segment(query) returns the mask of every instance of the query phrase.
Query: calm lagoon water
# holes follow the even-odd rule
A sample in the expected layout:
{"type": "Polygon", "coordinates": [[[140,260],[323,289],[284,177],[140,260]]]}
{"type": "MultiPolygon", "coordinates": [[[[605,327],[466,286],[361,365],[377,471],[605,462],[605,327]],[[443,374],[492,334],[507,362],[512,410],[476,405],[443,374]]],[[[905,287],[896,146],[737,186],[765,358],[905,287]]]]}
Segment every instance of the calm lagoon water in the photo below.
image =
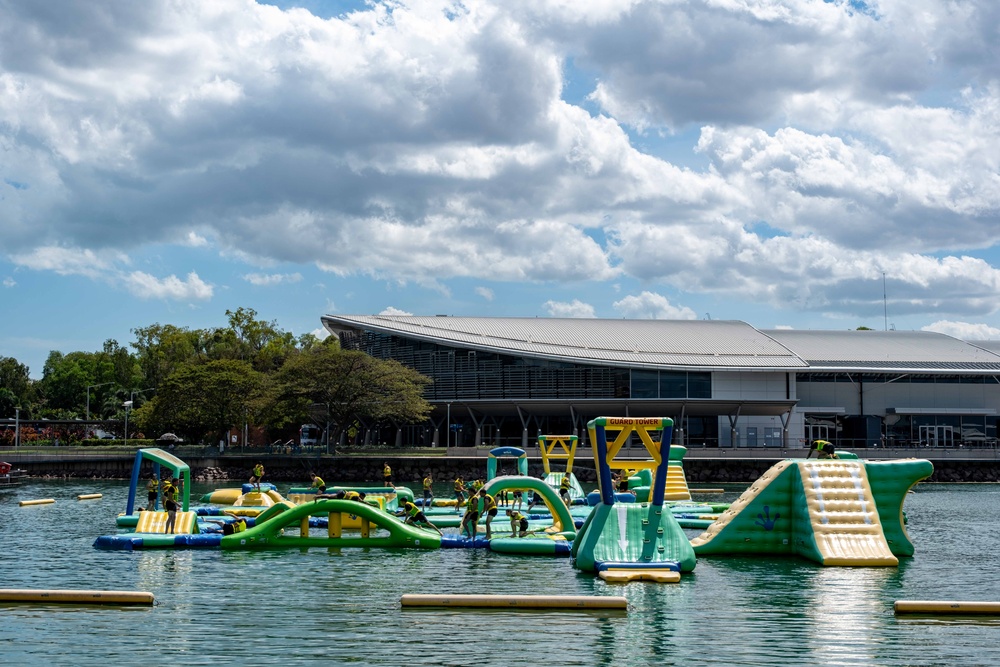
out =
{"type": "MultiPolygon", "coordinates": [[[[482,667],[524,664],[614,666],[653,665],[1000,665],[1000,621],[895,617],[891,608],[896,599],[1000,600],[1000,543],[995,518],[1000,507],[1000,485],[923,485],[907,498],[908,529],[918,552],[895,568],[826,568],[798,559],[705,557],[681,583],[610,585],[573,569],[568,559],[502,555],[479,550],[403,551],[318,549],[276,552],[164,551],[106,552],[91,547],[96,536],[115,532],[114,517],[124,509],[127,483],[107,481],[39,481],[0,494],[0,588],[78,588],[152,591],[158,602],[152,609],[0,605],[0,658],[8,665],[212,665],[245,664],[475,665],[482,667]],[[519,611],[400,610],[399,596],[410,592],[623,595],[629,599],[630,613],[519,611]],[[56,498],[54,505],[18,507],[19,499],[56,498]],[[104,493],[99,501],[76,501],[80,493],[104,493]]],[[[211,488],[196,484],[192,499],[211,488]]],[[[720,497],[731,502],[740,488],[720,497]]]]}

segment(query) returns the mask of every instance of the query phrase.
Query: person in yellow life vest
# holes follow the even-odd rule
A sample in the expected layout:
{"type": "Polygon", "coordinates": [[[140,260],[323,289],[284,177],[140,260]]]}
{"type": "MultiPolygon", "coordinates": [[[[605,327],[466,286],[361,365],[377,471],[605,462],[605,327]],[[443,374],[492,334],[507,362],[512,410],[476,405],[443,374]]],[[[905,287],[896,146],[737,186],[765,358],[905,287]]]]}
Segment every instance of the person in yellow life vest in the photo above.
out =
{"type": "Polygon", "coordinates": [[[175,499],[178,488],[175,484],[177,478],[171,479],[164,479],[163,487],[164,506],[167,512],[167,520],[165,526],[165,533],[169,534],[173,533],[175,529],[176,513],[179,508],[179,506],[175,499]]]}
{"type": "Polygon", "coordinates": [[[422,481],[423,493],[423,508],[430,508],[433,502],[432,484],[433,482],[430,470],[428,471],[422,481]]]}
{"type": "Polygon", "coordinates": [[[491,521],[498,513],[498,509],[494,497],[490,495],[483,490],[481,490],[479,494],[483,501],[483,507],[482,512],[485,517],[486,538],[487,540],[491,539],[491,521]]]}
{"type": "Polygon", "coordinates": [[[310,489],[316,489],[318,493],[323,494],[326,490],[326,486],[324,480],[314,473],[310,471],[310,476],[312,483],[310,489]]]}
{"type": "Polygon", "coordinates": [[[473,491],[469,497],[460,527],[460,535],[469,537],[474,539],[476,536],[479,517],[479,500],[478,493],[473,491]]]}
{"type": "Polygon", "coordinates": [[[460,507],[465,503],[465,498],[466,488],[461,476],[458,476],[454,481],[454,491],[456,503],[456,507],[459,513],[461,512],[460,507]]]}
{"type": "Polygon", "coordinates": [[[428,527],[443,535],[442,531],[429,521],[424,513],[416,505],[409,501],[405,501],[402,510],[406,518],[404,522],[408,524],[420,527],[428,527]]]}
{"type": "Polygon", "coordinates": [[[564,503],[568,507],[571,503],[570,492],[571,484],[570,473],[568,472],[564,474],[564,475],[560,483],[559,494],[564,503]]]}
{"type": "Polygon", "coordinates": [[[388,463],[384,462],[383,470],[383,474],[384,486],[389,487],[393,486],[392,481],[392,470],[388,463]]]}
{"type": "Polygon", "coordinates": [[[528,520],[526,516],[517,510],[511,510],[509,509],[505,512],[510,519],[511,531],[511,537],[525,537],[528,530],[528,520]]]}
{"type": "Polygon", "coordinates": [[[818,458],[823,459],[833,459],[837,458],[834,445],[828,441],[822,440],[815,440],[812,445],[806,458],[810,458],[814,450],[817,452],[818,458]]]}
{"type": "Polygon", "coordinates": [[[147,484],[147,511],[155,511],[158,497],[159,487],[159,481],[154,473],[152,474],[147,484]]]}
{"type": "Polygon", "coordinates": [[[255,485],[258,493],[261,491],[260,483],[264,474],[264,467],[259,461],[253,468],[251,477],[249,479],[249,483],[255,485]]]}
{"type": "Polygon", "coordinates": [[[350,490],[344,492],[342,497],[346,500],[350,500],[358,502],[365,502],[366,493],[350,490]]]}

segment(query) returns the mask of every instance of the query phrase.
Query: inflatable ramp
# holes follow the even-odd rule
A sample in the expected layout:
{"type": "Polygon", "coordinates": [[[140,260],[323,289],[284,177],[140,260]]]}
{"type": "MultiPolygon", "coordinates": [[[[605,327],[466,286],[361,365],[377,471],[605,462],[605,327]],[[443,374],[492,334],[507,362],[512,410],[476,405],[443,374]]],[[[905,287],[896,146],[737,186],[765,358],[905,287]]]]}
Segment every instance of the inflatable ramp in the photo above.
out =
{"type": "MultiPolygon", "coordinates": [[[[167,512],[163,511],[155,512],[143,511],[139,513],[139,517],[136,527],[136,533],[143,533],[166,534],[167,512]]],[[[199,532],[197,526],[197,513],[193,511],[177,511],[175,519],[174,534],[195,534],[199,532]]]]}
{"type": "Polygon", "coordinates": [[[686,535],[668,508],[647,503],[618,503],[607,505],[602,503],[596,506],[578,536],[573,547],[574,564],[580,569],[596,571],[606,570],[609,564],[615,564],[616,569],[625,569],[627,563],[636,568],[659,565],[673,565],[678,571],[687,572],[695,569],[696,557],[686,535]]]}
{"type": "Polygon", "coordinates": [[[898,566],[897,555],[912,555],[912,546],[902,526],[902,498],[911,486],[931,474],[933,468],[928,461],[908,461],[868,464],[876,474],[880,498],[876,498],[865,462],[856,460],[782,461],[767,471],[702,534],[690,541],[697,555],[722,554],[762,554],[797,555],[827,566],[898,566]]]}

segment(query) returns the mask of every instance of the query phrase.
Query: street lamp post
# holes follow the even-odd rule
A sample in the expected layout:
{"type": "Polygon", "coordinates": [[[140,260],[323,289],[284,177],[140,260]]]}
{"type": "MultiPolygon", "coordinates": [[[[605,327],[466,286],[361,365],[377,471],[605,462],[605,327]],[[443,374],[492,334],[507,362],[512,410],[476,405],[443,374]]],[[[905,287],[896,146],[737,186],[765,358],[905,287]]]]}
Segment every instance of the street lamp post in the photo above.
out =
{"type": "Polygon", "coordinates": [[[123,406],[125,409],[124,439],[124,445],[127,449],[127,439],[128,419],[128,415],[129,411],[133,404],[132,400],[123,402],[123,406]]]}
{"type": "Polygon", "coordinates": [[[90,417],[89,412],[89,395],[90,389],[111,384],[114,384],[114,382],[106,382],[88,386],[86,392],[86,419],[88,422],[90,417]]]}

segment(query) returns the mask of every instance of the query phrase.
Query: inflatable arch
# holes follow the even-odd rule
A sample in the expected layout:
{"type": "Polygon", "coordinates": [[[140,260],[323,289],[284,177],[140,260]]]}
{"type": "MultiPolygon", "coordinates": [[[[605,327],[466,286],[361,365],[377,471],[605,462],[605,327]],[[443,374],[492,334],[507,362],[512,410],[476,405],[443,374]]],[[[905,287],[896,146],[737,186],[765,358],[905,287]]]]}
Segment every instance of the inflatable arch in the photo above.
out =
{"type": "Polygon", "coordinates": [[[528,472],[528,465],[526,452],[522,449],[514,447],[500,447],[490,450],[487,462],[487,481],[494,479],[497,475],[498,463],[498,459],[503,458],[515,458],[517,463],[517,471],[519,475],[527,476],[528,472]]]}
{"type": "Polygon", "coordinates": [[[230,550],[317,547],[366,547],[438,549],[441,544],[441,537],[436,532],[409,525],[369,504],[350,500],[332,499],[323,499],[301,505],[281,504],[269,509],[275,513],[265,520],[258,519],[255,526],[243,532],[222,537],[221,548],[230,550]],[[325,535],[310,536],[309,531],[309,517],[321,514],[328,515],[328,527],[325,535]],[[361,528],[359,535],[345,537],[342,531],[343,515],[360,518],[361,528]],[[283,535],[284,528],[299,526],[300,535],[283,535]],[[388,531],[388,535],[373,535],[372,526],[388,531]]]}
{"type": "Polygon", "coordinates": [[[188,465],[170,453],[158,448],[150,448],[146,449],[139,449],[136,453],[131,477],[129,493],[125,515],[132,515],[135,508],[135,499],[143,460],[150,460],[153,465],[153,473],[159,481],[161,474],[160,470],[161,466],[170,470],[173,477],[176,477],[182,481],[182,511],[187,512],[190,508],[190,469],[188,465]]]}
{"type": "Polygon", "coordinates": [[[554,489],[542,480],[525,476],[505,476],[492,479],[484,487],[485,492],[495,497],[497,492],[515,490],[531,491],[541,498],[553,516],[554,526],[554,532],[565,533],[575,533],[575,525],[571,514],[554,489]]]}

